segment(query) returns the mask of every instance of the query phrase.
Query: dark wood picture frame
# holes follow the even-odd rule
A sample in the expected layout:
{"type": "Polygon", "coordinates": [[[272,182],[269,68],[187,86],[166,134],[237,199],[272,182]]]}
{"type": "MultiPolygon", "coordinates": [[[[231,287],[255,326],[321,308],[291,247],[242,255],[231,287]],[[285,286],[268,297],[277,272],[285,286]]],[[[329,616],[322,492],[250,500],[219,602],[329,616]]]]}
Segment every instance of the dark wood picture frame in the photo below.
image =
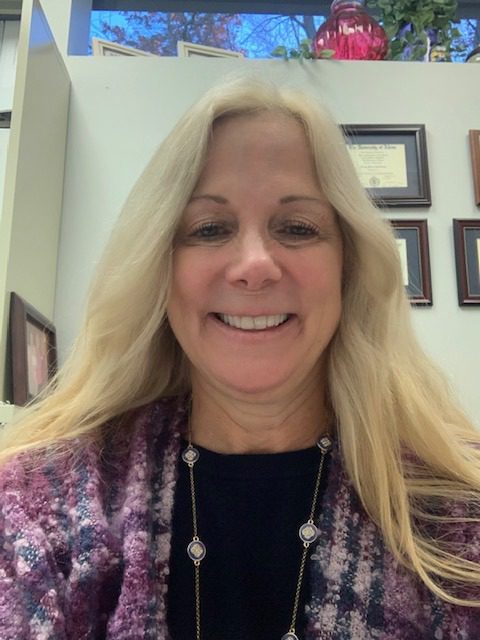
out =
{"type": "Polygon", "coordinates": [[[9,110],[4,110],[0,111],[0,128],[10,128],[11,126],[11,122],[12,112],[9,110]]]}
{"type": "Polygon", "coordinates": [[[457,280],[458,298],[458,302],[460,306],[471,306],[480,305],[480,219],[453,219],[453,225],[457,280]]]}
{"type": "Polygon", "coordinates": [[[56,335],[54,325],[17,294],[12,291],[10,299],[10,333],[13,404],[22,406],[33,400],[57,371],[56,340],[56,335]]]}
{"type": "Polygon", "coordinates": [[[475,202],[477,206],[480,206],[480,130],[469,130],[469,139],[471,155],[473,177],[474,191],[475,202]]]}
{"type": "Polygon", "coordinates": [[[395,124],[379,125],[369,124],[365,125],[353,124],[342,125],[347,144],[365,146],[365,173],[359,172],[360,179],[372,198],[379,207],[427,207],[431,205],[431,197],[425,125],[421,124],[393,125],[395,124]],[[375,182],[383,182],[392,183],[387,186],[375,186],[375,182]],[[396,175],[398,162],[404,162],[404,167],[400,167],[400,173],[396,175]],[[399,184],[394,186],[398,178],[399,184]],[[386,165],[387,159],[391,165],[386,165]]]}
{"type": "Polygon", "coordinates": [[[406,292],[412,305],[419,306],[429,306],[433,305],[428,234],[428,224],[426,220],[407,220],[389,219],[396,237],[399,242],[399,250],[401,258],[406,292]]]}

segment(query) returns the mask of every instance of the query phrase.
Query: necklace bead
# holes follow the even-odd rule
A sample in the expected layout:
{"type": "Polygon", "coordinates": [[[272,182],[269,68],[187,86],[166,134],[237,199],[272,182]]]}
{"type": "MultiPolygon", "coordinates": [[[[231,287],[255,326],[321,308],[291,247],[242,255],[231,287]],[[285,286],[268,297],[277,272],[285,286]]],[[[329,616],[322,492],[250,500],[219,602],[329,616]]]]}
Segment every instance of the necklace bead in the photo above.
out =
{"type": "Polygon", "coordinates": [[[199,452],[196,448],[189,444],[186,449],[182,453],[182,460],[189,466],[193,466],[198,460],[200,456],[199,452]]]}
{"type": "Polygon", "coordinates": [[[194,537],[187,547],[187,553],[190,559],[195,563],[199,563],[205,558],[206,554],[206,547],[203,542],[198,539],[198,537],[194,537]]]}
{"type": "Polygon", "coordinates": [[[299,531],[299,536],[301,540],[304,544],[310,544],[316,540],[319,534],[318,528],[312,522],[308,521],[300,526],[299,531]]]}
{"type": "Polygon", "coordinates": [[[333,441],[327,434],[320,439],[317,443],[318,448],[325,454],[329,452],[333,445],[333,441]]]}

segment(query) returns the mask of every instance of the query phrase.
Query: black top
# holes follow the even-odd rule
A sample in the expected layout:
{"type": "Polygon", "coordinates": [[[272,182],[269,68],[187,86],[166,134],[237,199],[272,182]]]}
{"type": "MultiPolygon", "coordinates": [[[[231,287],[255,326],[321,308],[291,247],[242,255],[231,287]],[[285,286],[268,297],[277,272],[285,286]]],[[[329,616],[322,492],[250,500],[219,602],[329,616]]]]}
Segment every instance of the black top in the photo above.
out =
{"type": "MultiPolygon", "coordinates": [[[[200,567],[202,640],[279,640],[289,631],[303,545],[298,536],[298,527],[309,518],[321,453],[317,446],[303,450],[276,454],[227,455],[215,453],[199,447],[200,457],[194,468],[199,539],[206,544],[207,554],[200,567]]],[[[194,567],[185,550],[193,535],[189,469],[179,457],[179,473],[174,506],[172,547],[168,596],[168,626],[173,640],[194,640],[195,634],[194,567]]],[[[296,631],[301,639],[306,625],[304,606],[310,595],[308,560],[303,581],[296,631]]],[[[324,489],[328,457],[325,461],[318,506],[324,489]]],[[[184,441],[181,451],[187,446],[184,441]]]]}

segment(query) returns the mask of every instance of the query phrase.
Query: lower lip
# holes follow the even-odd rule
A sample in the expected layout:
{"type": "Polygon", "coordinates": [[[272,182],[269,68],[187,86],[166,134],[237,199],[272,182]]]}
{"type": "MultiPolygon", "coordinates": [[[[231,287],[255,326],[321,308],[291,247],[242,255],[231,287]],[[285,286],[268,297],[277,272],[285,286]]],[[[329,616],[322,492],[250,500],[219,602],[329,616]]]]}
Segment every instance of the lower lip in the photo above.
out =
{"type": "Polygon", "coordinates": [[[247,340],[251,339],[256,340],[261,340],[266,338],[279,336],[290,329],[295,322],[296,316],[292,315],[283,323],[275,327],[269,327],[262,329],[245,330],[234,327],[223,322],[214,314],[209,314],[209,318],[213,320],[218,328],[222,329],[231,337],[235,336],[247,340]]]}

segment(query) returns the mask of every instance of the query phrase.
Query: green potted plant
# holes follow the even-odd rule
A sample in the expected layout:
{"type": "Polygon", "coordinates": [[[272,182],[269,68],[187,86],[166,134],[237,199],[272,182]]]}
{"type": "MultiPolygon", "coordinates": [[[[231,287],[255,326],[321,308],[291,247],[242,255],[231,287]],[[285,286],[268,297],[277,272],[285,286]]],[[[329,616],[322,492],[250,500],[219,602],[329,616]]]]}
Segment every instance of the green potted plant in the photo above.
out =
{"type": "Polygon", "coordinates": [[[313,51],[312,46],[312,41],[309,39],[302,39],[298,49],[288,48],[286,46],[282,45],[277,46],[271,53],[272,57],[282,58],[286,60],[289,59],[316,59],[320,58],[327,59],[332,58],[335,52],[334,50],[328,49],[322,51],[320,55],[317,56],[313,51]]]}
{"type": "Polygon", "coordinates": [[[450,60],[452,51],[461,50],[460,46],[455,47],[453,41],[461,35],[455,26],[458,1],[454,0],[367,0],[367,6],[375,10],[389,38],[390,44],[389,59],[396,60],[419,60],[430,59],[430,53],[432,49],[442,50],[444,60],[450,60]]]}

